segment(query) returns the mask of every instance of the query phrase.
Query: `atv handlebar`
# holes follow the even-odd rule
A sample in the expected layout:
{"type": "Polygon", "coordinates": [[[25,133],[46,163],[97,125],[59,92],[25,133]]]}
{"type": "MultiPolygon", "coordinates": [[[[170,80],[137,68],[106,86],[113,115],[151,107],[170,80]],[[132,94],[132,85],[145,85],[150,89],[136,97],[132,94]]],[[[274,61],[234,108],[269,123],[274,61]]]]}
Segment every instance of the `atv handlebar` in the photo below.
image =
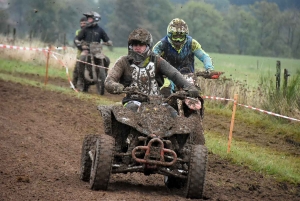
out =
{"type": "MultiPolygon", "coordinates": [[[[135,96],[136,99],[139,95],[141,99],[147,100],[147,101],[151,99],[151,95],[148,95],[141,92],[136,88],[134,87],[127,87],[121,92],[123,93],[135,96]]],[[[178,99],[184,99],[189,96],[189,94],[188,92],[183,90],[180,90],[173,93],[168,97],[166,98],[162,98],[163,102],[166,103],[171,99],[175,98],[178,99]]]]}
{"type": "Polygon", "coordinates": [[[224,74],[224,72],[214,71],[209,72],[205,71],[197,71],[199,72],[195,72],[195,75],[199,77],[204,77],[206,79],[219,79],[220,75],[224,74]]]}

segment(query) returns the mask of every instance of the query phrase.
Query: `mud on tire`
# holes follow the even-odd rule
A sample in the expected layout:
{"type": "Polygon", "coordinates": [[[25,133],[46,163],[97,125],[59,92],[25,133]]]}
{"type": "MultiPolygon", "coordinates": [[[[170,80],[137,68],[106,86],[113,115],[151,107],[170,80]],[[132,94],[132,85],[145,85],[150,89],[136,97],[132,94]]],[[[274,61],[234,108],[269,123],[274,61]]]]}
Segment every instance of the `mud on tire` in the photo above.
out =
{"type": "Polygon", "coordinates": [[[115,147],[115,141],[113,137],[103,134],[105,135],[100,135],[97,139],[96,144],[94,158],[91,171],[90,182],[90,188],[93,190],[107,190],[110,176],[112,167],[113,156],[115,147]]]}
{"type": "Polygon", "coordinates": [[[208,155],[206,147],[202,145],[193,145],[193,147],[190,160],[188,178],[186,186],[186,197],[189,198],[194,198],[198,199],[202,198],[204,189],[206,172],[207,156],[208,155]]]}
{"type": "Polygon", "coordinates": [[[90,135],[85,136],[82,147],[81,158],[80,174],[80,178],[83,182],[84,181],[88,182],[90,178],[91,169],[92,165],[92,161],[89,155],[89,151],[95,146],[97,139],[100,136],[92,134],[90,135]]]}

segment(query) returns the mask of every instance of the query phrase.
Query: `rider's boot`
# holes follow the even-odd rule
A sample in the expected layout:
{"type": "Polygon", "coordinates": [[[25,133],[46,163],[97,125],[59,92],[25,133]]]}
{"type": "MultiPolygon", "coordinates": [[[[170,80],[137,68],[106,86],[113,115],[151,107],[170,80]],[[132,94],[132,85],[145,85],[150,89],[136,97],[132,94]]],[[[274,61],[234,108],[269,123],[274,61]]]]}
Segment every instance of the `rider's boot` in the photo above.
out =
{"type": "Polygon", "coordinates": [[[78,79],[77,83],[77,87],[78,91],[79,91],[83,92],[84,90],[84,85],[82,79],[78,79]]]}
{"type": "Polygon", "coordinates": [[[78,64],[79,66],[78,62],[76,62],[73,72],[73,77],[72,82],[75,88],[77,88],[78,74],[78,64]]]}
{"type": "MultiPolygon", "coordinates": [[[[81,63],[78,63],[77,67],[78,71],[77,69],[78,74],[77,83],[77,89],[82,92],[84,91],[84,74],[85,64],[80,62],[81,63]]],[[[80,56],[80,60],[83,61],[85,60],[85,56],[81,55],[83,56],[80,56]]]]}

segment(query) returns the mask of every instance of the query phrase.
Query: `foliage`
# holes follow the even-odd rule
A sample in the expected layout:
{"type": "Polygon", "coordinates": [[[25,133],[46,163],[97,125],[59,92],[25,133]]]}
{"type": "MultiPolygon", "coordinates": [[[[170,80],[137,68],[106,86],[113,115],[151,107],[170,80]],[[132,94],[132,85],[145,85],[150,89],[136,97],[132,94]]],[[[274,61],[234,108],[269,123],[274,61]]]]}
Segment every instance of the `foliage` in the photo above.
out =
{"type": "Polygon", "coordinates": [[[276,85],[272,79],[271,80],[269,76],[262,76],[259,84],[261,87],[261,91],[263,91],[265,98],[262,104],[263,108],[269,111],[272,111],[276,113],[283,114],[287,113],[287,111],[290,111],[290,113],[296,113],[300,114],[300,96],[299,92],[300,88],[300,71],[297,71],[296,74],[295,74],[288,78],[289,82],[286,88],[284,86],[279,89],[276,89],[276,85]]]}
{"type": "Polygon", "coordinates": [[[17,38],[35,38],[59,46],[65,43],[72,45],[76,30],[79,28],[79,20],[85,11],[95,11],[101,14],[102,19],[99,24],[104,28],[110,38],[114,42],[114,46],[121,47],[127,47],[127,37],[132,30],[138,27],[145,28],[152,32],[154,44],[165,35],[168,24],[173,18],[178,17],[184,19],[188,24],[191,36],[200,42],[204,49],[208,52],[265,56],[275,56],[293,58],[300,58],[300,20],[299,3],[292,0],[281,1],[277,0],[254,1],[248,0],[243,2],[232,0],[121,0],[64,0],[60,1],[32,0],[21,1],[17,0],[10,0],[9,7],[0,2],[0,33],[4,33],[9,38],[14,27],[17,33],[17,38]]]}
{"type": "Polygon", "coordinates": [[[203,47],[207,51],[215,52],[219,52],[220,47],[221,31],[223,26],[222,22],[222,18],[221,14],[214,9],[213,5],[205,3],[198,3],[195,1],[190,1],[181,8],[182,9],[176,11],[176,16],[183,19],[188,24],[190,35],[198,41],[203,47]]]}
{"type": "MultiPolygon", "coordinates": [[[[255,25],[257,24],[257,20],[252,16],[250,12],[248,12],[240,7],[235,6],[230,6],[229,11],[229,12],[225,13],[224,16],[224,21],[227,21],[226,25],[224,32],[229,34],[232,38],[225,37],[224,43],[226,43],[225,47],[228,47],[231,43],[234,48],[234,49],[229,50],[233,53],[238,54],[255,54],[255,50],[257,45],[255,38],[255,25]]],[[[223,51],[221,52],[226,52],[226,49],[223,51]]]]}
{"type": "Polygon", "coordinates": [[[109,16],[110,21],[107,26],[115,45],[120,46],[126,47],[129,33],[133,30],[139,27],[142,27],[150,31],[153,37],[154,41],[159,40],[165,32],[166,28],[168,24],[171,19],[170,17],[165,17],[165,14],[172,12],[172,8],[170,4],[167,0],[155,0],[151,1],[143,0],[116,0],[114,12],[109,16]]]}

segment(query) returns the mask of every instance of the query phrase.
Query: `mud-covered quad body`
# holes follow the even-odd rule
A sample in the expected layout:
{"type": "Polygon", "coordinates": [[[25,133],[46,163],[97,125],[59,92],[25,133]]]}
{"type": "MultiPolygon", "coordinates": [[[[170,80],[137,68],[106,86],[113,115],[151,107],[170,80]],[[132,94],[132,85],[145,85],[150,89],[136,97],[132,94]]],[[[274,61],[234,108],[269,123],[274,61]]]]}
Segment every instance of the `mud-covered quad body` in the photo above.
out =
{"type": "Polygon", "coordinates": [[[83,41],[83,45],[81,45],[86,47],[86,57],[85,61],[86,62],[81,65],[85,65],[84,74],[83,87],[83,91],[86,93],[91,85],[96,85],[98,93],[101,95],[105,94],[104,93],[104,82],[107,75],[107,73],[110,62],[109,58],[103,54],[102,49],[102,44],[97,42],[93,42],[89,44],[88,44],[83,41]]]}
{"type": "Polygon", "coordinates": [[[200,98],[196,99],[187,97],[182,94],[176,93],[165,99],[158,96],[148,96],[146,102],[142,102],[137,111],[133,111],[121,105],[103,106],[98,107],[104,122],[105,134],[101,135],[91,135],[86,137],[82,151],[81,180],[90,181],[91,188],[95,190],[106,190],[107,188],[110,173],[142,172],[146,175],[155,174],[160,174],[165,176],[165,184],[170,188],[175,187],[184,189],[186,198],[201,198],[203,193],[206,172],[207,154],[207,148],[204,146],[205,142],[202,125],[203,107],[203,100],[200,98]],[[105,159],[100,155],[105,153],[108,154],[105,159]],[[87,163],[90,163],[87,169],[87,163]],[[89,174],[89,167],[91,170],[89,174]]]}

